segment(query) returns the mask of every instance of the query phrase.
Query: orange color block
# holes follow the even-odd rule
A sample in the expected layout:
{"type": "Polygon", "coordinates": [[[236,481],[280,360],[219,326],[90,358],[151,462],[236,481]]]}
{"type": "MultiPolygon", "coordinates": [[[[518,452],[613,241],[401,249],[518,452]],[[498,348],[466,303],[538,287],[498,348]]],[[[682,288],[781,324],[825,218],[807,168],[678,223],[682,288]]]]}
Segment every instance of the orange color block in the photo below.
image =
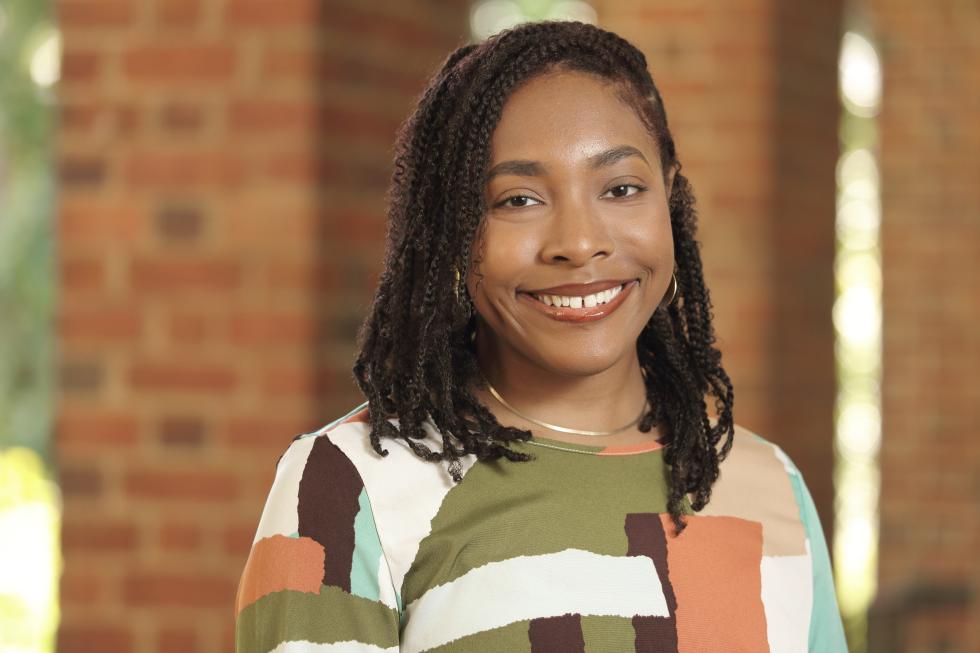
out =
{"type": "Polygon", "coordinates": [[[685,516],[687,527],[681,535],[677,536],[669,515],[664,513],[661,518],[667,537],[668,574],[677,600],[676,621],[678,653],[697,653],[705,651],[769,651],[767,628],[761,592],[762,525],[758,522],[730,517],[685,516]],[[707,613],[712,615],[711,620],[700,616],[707,613]]]}
{"type": "Polygon", "coordinates": [[[323,547],[313,539],[306,537],[293,538],[282,535],[274,535],[260,540],[252,546],[238,589],[236,600],[236,614],[260,598],[270,593],[289,589],[307,592],[319,592],[324,574],[325,553],[323,547]]]}

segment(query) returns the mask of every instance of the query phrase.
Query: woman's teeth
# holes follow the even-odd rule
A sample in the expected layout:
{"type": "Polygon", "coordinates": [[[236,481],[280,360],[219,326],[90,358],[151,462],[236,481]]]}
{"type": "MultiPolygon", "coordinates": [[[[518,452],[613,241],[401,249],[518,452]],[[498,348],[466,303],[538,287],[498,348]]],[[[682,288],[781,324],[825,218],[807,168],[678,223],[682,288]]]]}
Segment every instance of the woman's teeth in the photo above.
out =
{"type": "Polygon", "coordinates": [[[589,308],[609,302],[613,298],[623,289],[622,285],[601,292],[583,296],[566,296],[543,294],[531,294],[537,299],[547,305],[560,307],[582,308],[583,306],[589,308]]]}

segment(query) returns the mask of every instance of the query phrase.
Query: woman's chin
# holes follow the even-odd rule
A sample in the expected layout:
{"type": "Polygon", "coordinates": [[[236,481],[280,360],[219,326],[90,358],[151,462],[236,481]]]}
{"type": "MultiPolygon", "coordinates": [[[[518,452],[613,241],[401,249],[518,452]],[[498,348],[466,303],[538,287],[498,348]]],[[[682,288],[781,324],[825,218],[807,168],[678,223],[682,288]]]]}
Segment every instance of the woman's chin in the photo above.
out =
{"type": "Polygon", "coordinates": [[[540,351],[531,359],[537,361],[541,368],[563,376],[576,377],[583,377],[598,374],[611,368],[619,361],[626,357],[629,352],[619,352],[601,351],[588,354],[579,352],[572,355],[567,349],[562,351],[540,351]]]}

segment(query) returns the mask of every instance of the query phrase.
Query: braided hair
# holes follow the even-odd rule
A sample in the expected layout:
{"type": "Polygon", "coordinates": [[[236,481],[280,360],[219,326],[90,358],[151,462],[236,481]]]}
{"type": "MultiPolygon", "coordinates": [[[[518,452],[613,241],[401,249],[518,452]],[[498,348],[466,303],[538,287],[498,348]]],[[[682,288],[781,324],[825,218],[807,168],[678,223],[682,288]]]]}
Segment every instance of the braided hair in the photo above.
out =
{"type": "Polygon", "coordinates": [[[530,461],[535,456],[507,448],[510,441],[531,439],[531,431],[501,425],[468,388],[484,385],[470,336],[475,326],[475,310],[465,288],[471,250],[485,216],[485,177],[490,160],[490,140],[509,94],[532,77],[556,70],[583,71],[614,82],[620,97],[637,113],[657,143],[665,179],[672,169],[675,173],[668,204],[675,251],[677,300],[656,309],[638,338],[637,350],[651,408],[637,426],[644,433],[665,422],[664,460],[669,469],[668,511],[679,534],[685,527],[686,501],[695,512],[707,505],[722,460],[728,455],[734,435],[732,385],[716,348],[709,294],[703,279],[692,187],[681,172],[661,97],[647,69],[646,57],[624,38],[595,26],[575,21],[544,21],[524,24],[499,33],[481,43],[463,45],[452,52],[432,78],[397,135],[392,178],[386,197],[388,226],[384,264],[370,310],[358,333],[353,377],[368,401],[372,448],[384,457],[381,438],[403,439],[417,456],[431,462],[447,461],[449,474],[457,484],[462,480],[460,456],[473,453],[480,460],[530,461]],[[418,440],[426,439],[422,424],[428,417],[442,435],[442,451],[434,451],[418,440]],[[712,427],[706,410],[705,393],[714,396],[719,419],[712,427]]]}

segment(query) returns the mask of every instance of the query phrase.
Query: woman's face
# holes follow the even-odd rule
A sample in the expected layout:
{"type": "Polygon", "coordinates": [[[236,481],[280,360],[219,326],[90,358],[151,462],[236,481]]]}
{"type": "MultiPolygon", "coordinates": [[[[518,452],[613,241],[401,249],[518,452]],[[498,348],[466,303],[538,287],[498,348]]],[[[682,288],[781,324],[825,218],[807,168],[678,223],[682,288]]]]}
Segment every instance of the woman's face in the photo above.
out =
{"type": "Polygon", "coordinates": [[[566,375],[595,374],[635,355],[635,342],[667,290],[674,264],[673,245],[665,185],[655,141],[633,110],[617,97],[614,87],[594,76],[578,72],[553,72],[532,79],[509,96],[491,141],[490,176],[485,190],[488,210],[466,283],[479,315],[478,338],[498,357],[519,357],[543,369],[566,375]]]}

